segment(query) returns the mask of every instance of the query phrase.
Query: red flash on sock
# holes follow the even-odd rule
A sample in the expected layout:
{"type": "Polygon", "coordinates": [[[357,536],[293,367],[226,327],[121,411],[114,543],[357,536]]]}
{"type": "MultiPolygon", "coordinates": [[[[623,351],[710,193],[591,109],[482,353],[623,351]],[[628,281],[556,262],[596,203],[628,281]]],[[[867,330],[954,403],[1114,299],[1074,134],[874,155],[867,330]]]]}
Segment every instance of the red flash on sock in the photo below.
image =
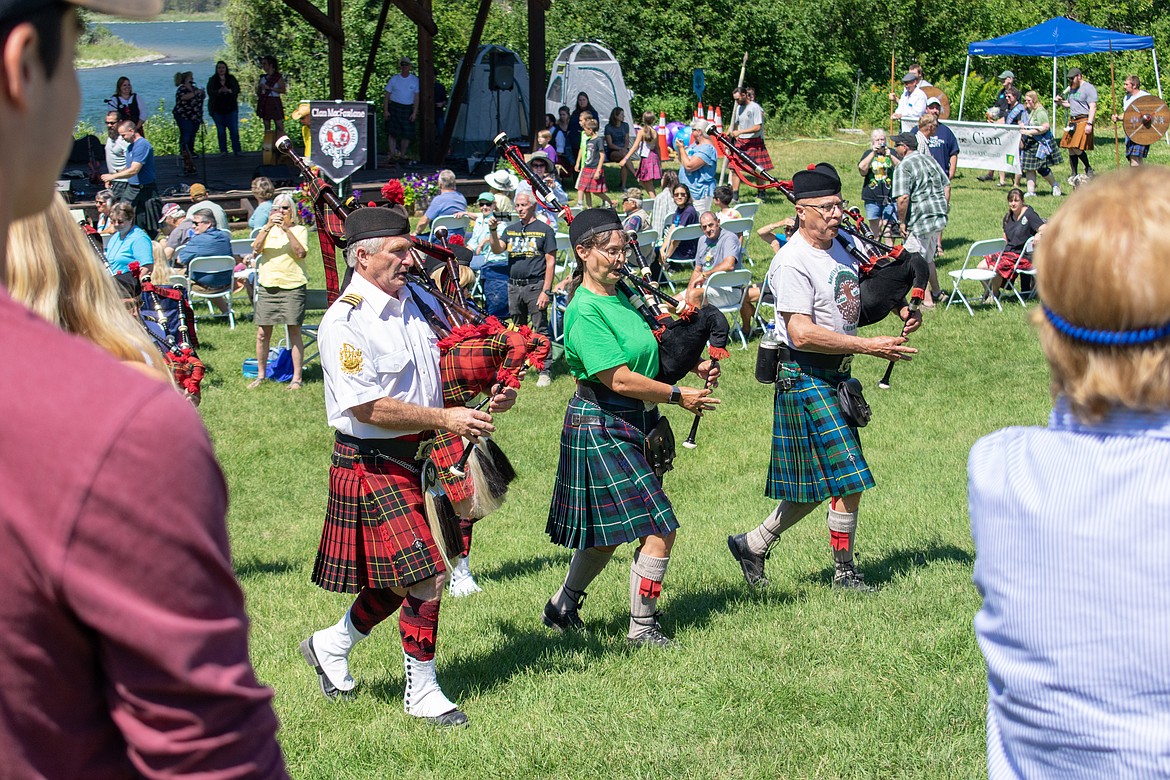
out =
{"type": "Polygon", "coordinates": [[[662,583],[642,577],[639,590],[640,596],[644,598],[655,599],[659,598],[662,588],[662,583]]]}
{"type": "Polygon", "coordinates": [[[845,551],[849,549],[849,534],[845,532],[830,530],[831,549],[835,551],[845,551]]]}

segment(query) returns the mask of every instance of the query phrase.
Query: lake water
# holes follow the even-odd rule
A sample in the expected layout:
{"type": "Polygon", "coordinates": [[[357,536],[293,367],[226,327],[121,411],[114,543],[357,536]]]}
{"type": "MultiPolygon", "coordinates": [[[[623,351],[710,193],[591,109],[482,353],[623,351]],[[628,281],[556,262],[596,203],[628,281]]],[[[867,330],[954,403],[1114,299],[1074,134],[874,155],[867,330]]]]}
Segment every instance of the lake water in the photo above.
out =
{"type": "MultiPolygon", "coordinates": [[[[112,95],[119,77],[127,76],[145,103],[148,116],[158,113],[159,100],[165,100],[165,111],[169,112],[174,103],[174,74],[179,71],[193,71],[197,85],[203,86],[214,72],[214,66],[225,48],[225,24],[217,21],[174,22],[108,22],[104,25],[123,40],[147,50],[163,53],[164,57],[157,61],[79,70],[81,94],[81,117],[99,129],[104,127],[105,100],[112,95]]],[[[241,116],[251,115],[251,109],[241,102],[241,116]]],[[[245,91],[250,86],[241,84],[245,91]]]]}

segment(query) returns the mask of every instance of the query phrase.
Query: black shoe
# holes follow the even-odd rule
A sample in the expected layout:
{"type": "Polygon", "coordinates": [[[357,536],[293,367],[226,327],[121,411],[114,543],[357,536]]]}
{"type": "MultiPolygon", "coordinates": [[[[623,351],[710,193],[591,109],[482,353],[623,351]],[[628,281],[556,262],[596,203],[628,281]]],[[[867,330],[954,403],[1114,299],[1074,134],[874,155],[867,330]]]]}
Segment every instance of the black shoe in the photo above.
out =
{"type": "Polygon", "coordinates": [[[659,613],[656,612],[645,624],[639,619],[635,619],[634,622],[644,626],[642,632],[633,637],[627,637],[627,642],[633,647],[653,647],[661,649],[668,649],[674,646],[674,641],[664,635],[657,620],[659,613]]]}
{"type": "Polygon", "coordinates": [[[976,180],[982,182],[989,182],[993,180],[993,175],[989,174],[985,174],[985,175],[977,177],[976,180]]]}
{"type": "Polygon", "coordinates": [[[437,728],[450,728],[464,726],[469,722],[468,716],[462,711],[457,708],[453,710],[437,717],[427,718],[428,722],[437,728]]]}
{"type": "Polygon", "coordinates": [[[833,590],[845,590],[859,592],[873,592],[876,588],[865,583],[863,575],[855,569],[852,563],[846,564],[837,564],[832,586],[833,590]]]}
{"type": "Polygon", "coordinates": [[[311,636],[300,643],[300,650],[305,660],[316,672],[321,692],[329,699],[333,700],[354,698],[354,691],[342,691],[335,687],[323,670],[318,662],[311,636]]]}
{"type": "Polygon", "coordinates": [[[757,554],[751,551],[746,542],[746,534],[728,536],[728,546],[733,556],[739,563],[745,580],[749,586],[758,587],[763,587],[769,584],[764,572],[764,563],[768,554],[757,554]]]}
{"type": "Polygon", "coordinates": [[[549,628],[560,633],[570,632],[577,633],[585,633],[585,626],[577,611],[584,602],[585,593],[581,593],[576,606],[562,612],[556,608],[551,599],[545,605],[542,616],[542,622],[549,628]]]}

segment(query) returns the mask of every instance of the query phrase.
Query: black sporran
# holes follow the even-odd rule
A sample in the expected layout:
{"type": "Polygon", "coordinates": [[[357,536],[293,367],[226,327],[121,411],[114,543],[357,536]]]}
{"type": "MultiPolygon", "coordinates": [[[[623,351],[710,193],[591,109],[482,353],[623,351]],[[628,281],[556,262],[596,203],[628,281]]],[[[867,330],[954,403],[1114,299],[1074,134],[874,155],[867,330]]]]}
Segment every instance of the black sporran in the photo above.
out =
{"type": "Polygon", "coordinates": [[[674,435],[669,420],[661,415],[656,425],[646,436],[644,449],[647,460],[655,474],[660,478],[668,471],[672,469],[676,450],[674,435]]]}
{"type": "Polygon", "coordinates": [[[851,426],[857,428],[866,427],[872,415],[871,410],[863,395],[863,387],[860,381],[854,378],[850,378],[837,385],[837,402],[846,422],[851,426]]]}

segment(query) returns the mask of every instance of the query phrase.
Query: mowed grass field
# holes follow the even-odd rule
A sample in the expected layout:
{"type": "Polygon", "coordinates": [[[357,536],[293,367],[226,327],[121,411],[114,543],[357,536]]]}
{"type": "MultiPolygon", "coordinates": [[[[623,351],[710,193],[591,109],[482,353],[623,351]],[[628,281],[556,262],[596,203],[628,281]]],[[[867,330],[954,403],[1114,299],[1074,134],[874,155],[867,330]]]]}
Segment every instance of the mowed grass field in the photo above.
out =
{"type": "MultiPolygon", "coordinates": [[[[309,632],[337,621],[351,597],[323,592],[309,581],[325,508],[331,432],[325,421],[320,362],[313,361],[300,392],[272,384],[247,392],[240,363],[254,353],[254,325],[202,324],[200,357],[213,369],[204,384],[203,414],[231,488],[231,548],[252,621],[252,656],[260,678],[275,689],[281,741],[292,775],[302,778],[447,777],[795,778],[974,777],[984,775],[985,675],[971,625],[980,600],[971,582],[973,555],[966,505],[966,458],[975,439],[1004,425],[1042,425],[1050,408],[1047,371],[1026,311],[1014,301],[1003,306],[930,311],[913,342],[921,351],[915,361],[897,366],[890,391],[875,389],[885,365],[863,356],[854,363],[875,415],[860,437],[878,483],[862,500],[856,548],[859,564],[876,594],[841,594],[830,590],[832,566],[823,509],[785,534],[768,561],[769,588],[749,591],[726,547],[726,536],[755,526],[774,506],[762,493],[770,446],[772,391],[752,379],[756,345],[732,349],[718,393],[724,404],[700,426],[698,449],[682,450],[664,482],[682,523],[661,599],[664,627],[678,642],[671,652],[633,651],[625,646],[630,548],[621,549],[592,587],[582,615],[590,630],[587,638],[555,636],[540,624],[541,607],[563,579],[570,552],[550,544],[544,532],[563,412],[574,383],[560,365],[548,389],[527,380],[514,411],[498,417],[498,440],[520,473],[503,510],[477,525],[472,565],[484,592],[442,602],[437,665],[442,688],[471,716],[470,728],[442,733],[402,713],[403,670],[396,620],[384,624],[351,656],[359,694],[353,702],[326,702],[296,646],[309,632]]],[[[1007,190],[973,180],[979,172],[965,170],[956,182],[940,273],[957,268],[972,241],[999,236],[1007,190]]],[[[770,142],[781,178],[810,163],[828,159],[841,170],[849,200],[861,203],[856,166],[867,136],[841,134],[833,138],[770,142]]],[[[789,204],[771,194],[757,217],[758,226],[793,214],[789,204]]],[[[692,418],[673,406],[666,411],[681,442],[692,418]]],[[[771,254],[753,237],[756,277],[761,279],[771,254]]],[[[1030,201],[1045,218],[1063,201],[1045,195],[1030,201]]],[[[1093,153],[1099,171],[1112,168],[1112,149],[1093,153]]],[[[867,331],[892,335],[900,325],[892,317],[867,331]]]]}

